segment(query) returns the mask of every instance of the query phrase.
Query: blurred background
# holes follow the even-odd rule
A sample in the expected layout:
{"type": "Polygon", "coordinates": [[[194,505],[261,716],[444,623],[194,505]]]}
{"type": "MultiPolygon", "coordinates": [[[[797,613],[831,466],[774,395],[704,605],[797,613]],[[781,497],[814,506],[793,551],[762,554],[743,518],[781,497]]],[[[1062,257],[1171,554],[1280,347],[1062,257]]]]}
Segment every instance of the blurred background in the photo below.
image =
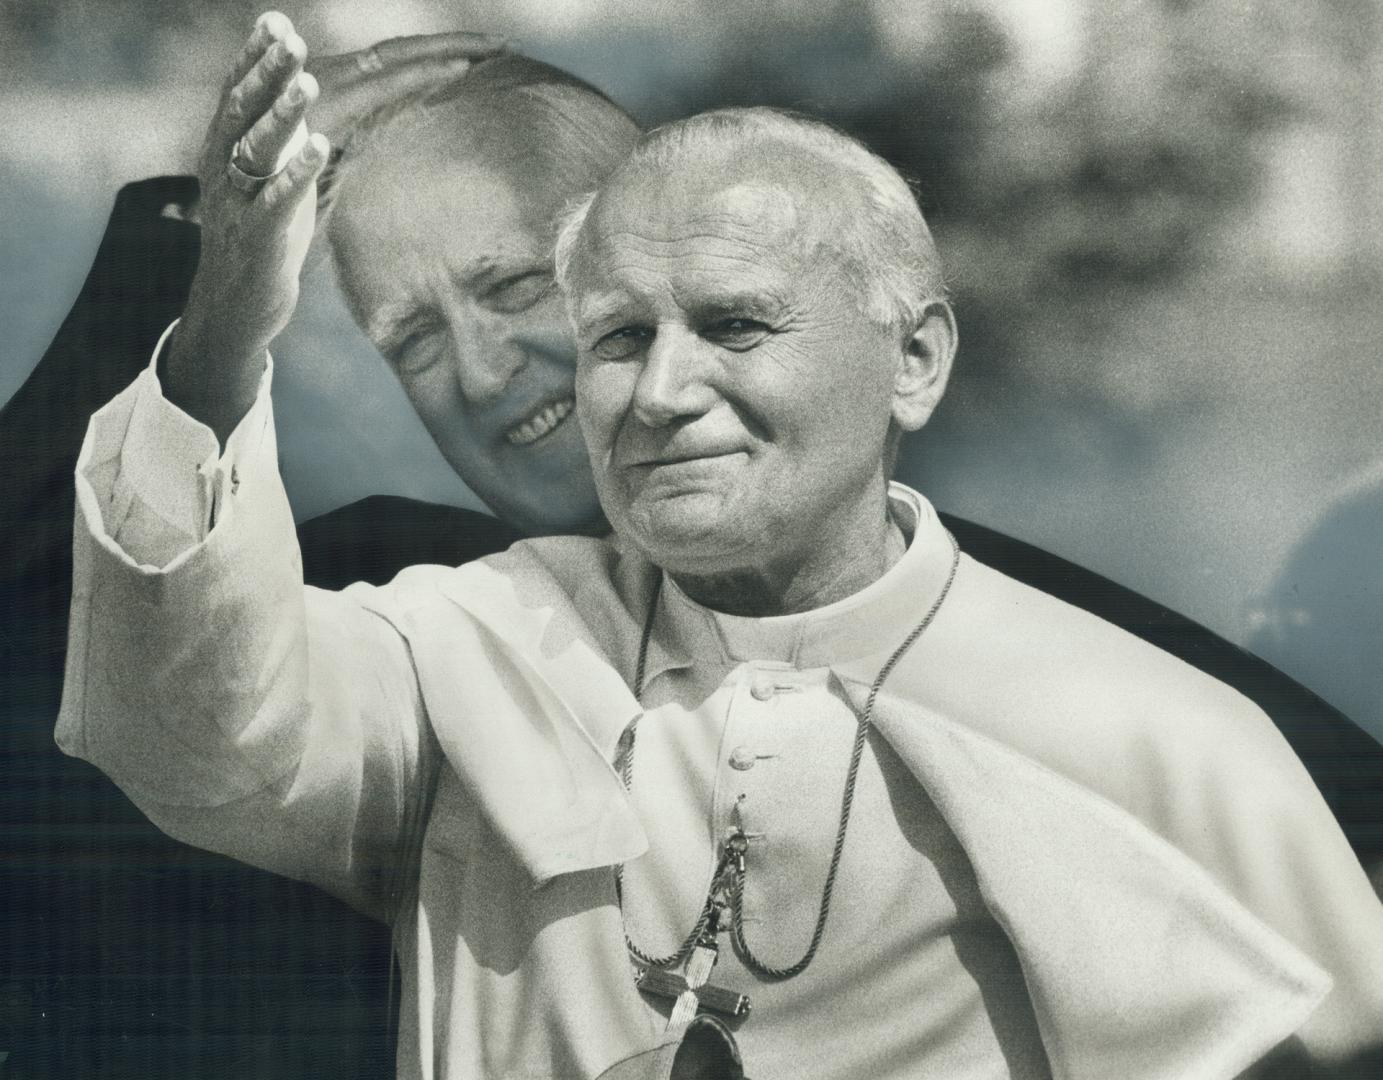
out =
{"type": "MultiPolygon", "coordinates": [[[[316,52],[354,49],[388,36],[460,28],[506,32],[527,52],[587,77],[649,124],[722,103],[774,103],[811,111],[861,136],[913,178],[949,266],[963,335],[961,362],[947,401],[930,427],[906,446],[899,474],[946,509],[1035,543],[1133,587],[1264,656],[1383,738],[1383,305],[1378,304],[1383,243],[1383,8],[1365,0],[679,0],[309,0],[281,3],[316,52]]],[[[188,172],[220,79],[263,2],[170,0],[2,0],[0,45],[0,402],[24,380],[77,293],[119,184],[156,173],[188,172]]],[[[302,306],[280,346],[276,404],[285,477],[300,518],[381,491],[478,506],[438,456],[378,359],[347,319],[325,263],[309,270],[302,306]]]]}

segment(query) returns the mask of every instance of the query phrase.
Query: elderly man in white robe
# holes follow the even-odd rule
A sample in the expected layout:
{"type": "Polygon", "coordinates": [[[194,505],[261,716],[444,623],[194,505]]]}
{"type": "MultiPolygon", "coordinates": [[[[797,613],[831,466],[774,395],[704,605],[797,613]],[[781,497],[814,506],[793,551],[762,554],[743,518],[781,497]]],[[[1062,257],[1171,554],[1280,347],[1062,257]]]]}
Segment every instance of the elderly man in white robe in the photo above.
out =
{"type": "Polygon", "coordinates": [[[275,83],[269,56],[243,57],[207,141],[202,278],[227,284],[194,295],[175,345],[92,420],[79,466],[71,635],[59,743],[109,773],[156,823],[176,837],[324,886],[393,924],[403,975],[398,1071],[405,1078],[736,1076],[787,1077],[1161,1078],[1352,1074],[1383,1039],[1383,912],[1329,811],[1270,722],[1237,694],[1106,623],[1004,577],[960,553],[923,496],[888,479],[898,438],[925,423],[943,394],[957,339],[930,236],[906,185],[879,157],[823,125],[764,109],[713,112],[655,131],[563,228],[557,262],[580,343],[576,406],[613,537],[536,539],[464,568],[414,567],[385,587],[303,588],[291,517],[277,473],[266,347],[291,311],[325,144],[302,127],[312,85],[275,83]]]}

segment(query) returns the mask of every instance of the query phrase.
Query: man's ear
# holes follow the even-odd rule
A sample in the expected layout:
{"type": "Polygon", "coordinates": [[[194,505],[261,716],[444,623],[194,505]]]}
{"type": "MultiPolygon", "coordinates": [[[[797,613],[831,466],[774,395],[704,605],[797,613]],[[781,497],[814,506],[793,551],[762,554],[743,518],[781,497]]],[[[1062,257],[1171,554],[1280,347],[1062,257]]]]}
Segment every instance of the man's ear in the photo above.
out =
{"type": "Polygon", "coordinates": [[[895,424],[904,431],[917,431],[927,422],[943,395],[948,381],[958,342],[958,334],[952,309],[946,301],[937,299],[928,302],[916,328],[902,344],[894,386],[892,413],[895,424]]]}

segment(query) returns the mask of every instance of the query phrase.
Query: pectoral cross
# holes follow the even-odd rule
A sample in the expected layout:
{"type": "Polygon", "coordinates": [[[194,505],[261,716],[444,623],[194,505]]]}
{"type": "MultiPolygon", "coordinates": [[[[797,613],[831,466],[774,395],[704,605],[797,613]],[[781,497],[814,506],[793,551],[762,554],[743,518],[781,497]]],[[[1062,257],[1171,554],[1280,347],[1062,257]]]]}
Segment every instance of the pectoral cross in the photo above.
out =
{"type": "Polygon", "coordinates": [[[681,973],[662,969],[641,967],[635,970],[635,983],[639,990],[655,997],[680,1002],[684,994],[692,994],[695,1005],[692,1016],[696,1009],[704,1009],[727,1018],[740,1018],[748,1016],[751,1008],[750,999],[745,995],[706,983],[695,989],[690,987],[686,976],[681,973]]]}

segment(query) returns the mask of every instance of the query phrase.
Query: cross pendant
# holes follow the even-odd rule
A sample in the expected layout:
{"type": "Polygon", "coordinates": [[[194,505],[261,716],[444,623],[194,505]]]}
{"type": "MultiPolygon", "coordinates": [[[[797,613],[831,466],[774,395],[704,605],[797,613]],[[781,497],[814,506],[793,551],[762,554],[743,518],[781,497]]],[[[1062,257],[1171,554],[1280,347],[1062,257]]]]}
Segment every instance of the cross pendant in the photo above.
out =
{"type": "MultiPolygon", "coordinates": [[[[692,989],[682,973],[659,968],[635,967],[635,984],[639,990],[654,997],[675,1001],[685,992],[692,989]]],[[[748,996],[706,983],[693,991],[701,1008],[728,1018],[742,1018],[748,1016],[751,1006],[748,996]]]]}

